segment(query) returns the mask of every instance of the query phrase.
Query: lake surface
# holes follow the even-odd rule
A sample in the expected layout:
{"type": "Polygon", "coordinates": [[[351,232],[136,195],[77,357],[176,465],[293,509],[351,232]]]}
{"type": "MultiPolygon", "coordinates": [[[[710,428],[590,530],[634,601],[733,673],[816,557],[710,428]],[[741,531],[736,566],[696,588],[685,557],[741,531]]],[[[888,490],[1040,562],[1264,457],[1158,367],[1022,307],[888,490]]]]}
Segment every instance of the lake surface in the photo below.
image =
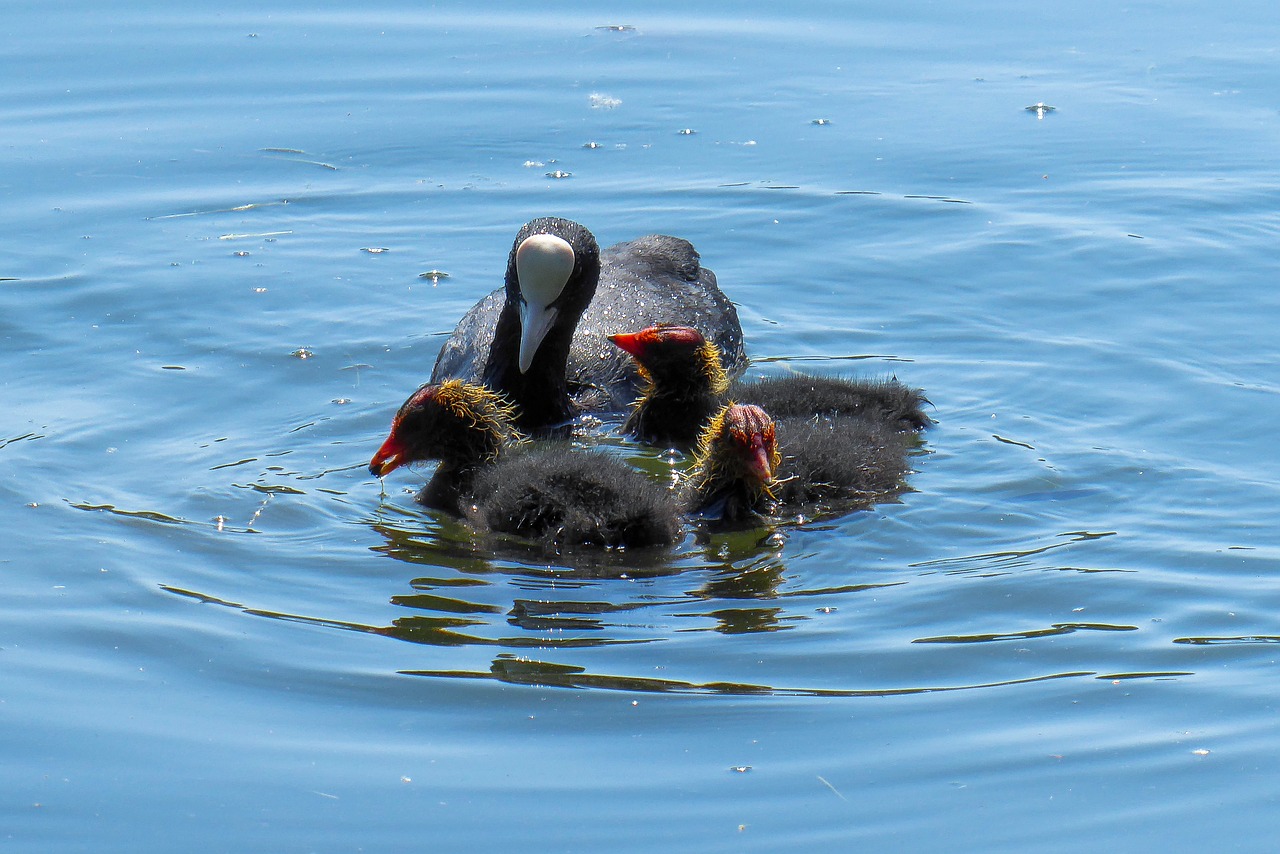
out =
{"type": "MultiPolygon", "coordinates": [[[[1280,643],[1280,459],[1270,428],[1279,421],[1280,17],[1272,4],[1084,3],[1053,11],[1012,3],[586,4],[435,5],[75,3],[8,5],[0,25],[0,346],[3,350],[0,655],[0,848],[16,851],[680,850],[1267,851],[1274,845],[1280,790],[1276,652],[1280,643]],[[428,471],[396,471],[383,488],[364,469],[400,402],[428,376],[440,343],[470,304],[499,284],[512,237],[525,219],[550,213],[580,220],[606,245],[656,231],[689,237],[739,308],[755,374],[801,371],[896,377],[927,390],[937,421],[913,456],[912,492],[874,510],[783,530],[689,538],[665,555],[566,560],[494,551],[411,501],[428,471]]],[[[597,444],[658,471],[662,457],[608,433],[597,444]]]]}

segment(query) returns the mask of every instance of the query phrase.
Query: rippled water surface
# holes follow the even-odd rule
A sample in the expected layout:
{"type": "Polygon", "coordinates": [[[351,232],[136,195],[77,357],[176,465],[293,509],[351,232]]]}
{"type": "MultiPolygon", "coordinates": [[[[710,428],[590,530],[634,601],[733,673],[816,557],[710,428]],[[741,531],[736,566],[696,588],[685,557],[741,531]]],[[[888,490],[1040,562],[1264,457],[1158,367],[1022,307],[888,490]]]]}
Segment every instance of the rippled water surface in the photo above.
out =
{"type": "MultiPolygon", "coordinates": [[[[1280,636],[1277,280],[1280,16],[1269,4],[1091,3],[1052,13],[1015,3],[604,4],[498,5],[102,4],[7,7],[0,58],[0,345],[3,349],[0,654],[0,847],[16,850],[830,850],[1269,850],[1280,788],[1275,655],[1280,636]],[[411,502],[427,472],[396,472],[382,489],[364,468],[403,398],[429,374],[437,349],[463,311],[497,284],[518,225],[544,213],[579,219],[606,244],[657,231],[689,237],[739,308],[755,373],[892,374],[927,391],[938,424],[922,438],[901,503],[779,531],[691,537],[666,553],[559,557],[498,547],[411,502]]],[[[662,456],[608,434],[594,442],[661,475],[662,456]]]]}

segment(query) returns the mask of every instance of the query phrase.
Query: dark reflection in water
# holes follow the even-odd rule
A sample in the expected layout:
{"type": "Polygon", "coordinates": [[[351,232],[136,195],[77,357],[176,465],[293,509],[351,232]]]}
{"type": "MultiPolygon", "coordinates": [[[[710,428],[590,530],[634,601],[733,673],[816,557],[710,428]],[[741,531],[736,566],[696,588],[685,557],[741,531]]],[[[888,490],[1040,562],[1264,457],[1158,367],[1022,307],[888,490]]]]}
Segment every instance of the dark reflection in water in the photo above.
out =
{"type": "Polygon", "coordinates": [[[915,639],[912,643],[975,643],[1010,640],[1024,640],[1043,637],[1068,634],[1083,630],[1092,631],[1137,631],[1137,626],[1085,623],[1054,623],[1051,628],[1018,632],[930,637],[915,639]]]}
{"type": "MultiPolygon", "coordinates": [[[[14,443],[25,441],[35,440],[44,438],[44,435],[32,432],[31,432],[9,438],[0,438],[0,450],[14,443]]],[[[5,279],[0,279],[1,282],[5,279]]]]}
{"type": "Polygon", "coordinates": [[[782,608],[773,607],[769,608],[738,608],[713,610],[705,613],[688,615],[716,620],[715,625],[688,629],[680,631],[713,631],[724,634],[746,634],[760,632],[774,632],[792,628],[788,623],[810,619],[801,615],[787,616],[782,608]]]}
{"type": "Polygon", "coordinates": [[[1091,677],[1105,679],[1167,678],[1190,675],[1186,672],[1159,672],[1100,675],[1091,671],[1070,671],[1010,680],[984,683],[876,689],[811,689],[732,682],[695,683],[676,680],[587,673],[584,667],[518,658],[508,653],[495,658],[488,672],[435,670],[399,671],[405,675],[450,678],[485,679],[516,685],[578,689],[590,688],[643,693],[833,697],[884,697],[1014,686],[1075,677],[1091,677]]]}
{"type": "MultiPolygon", "coordinates": [[[[803,588],[789,572],[783,549],[792,526],[713,532],[698,526],[676,547],[633,550],[581,549],[550,555],[539,546],[511,538],[480,535],[458,519],[384,501],[364,524],[381,539],[369,549],[415,571],[406,590],[392,594],[387,601],[402,613],[384,626],[262,609],[173,586],[163,588],[179,596],[234,609],[251,616],[376,635],[437,648],[498,648],[487,671],[442,669],[402,671],[407,675],[490,680],[513,684],[662,693],[821,696],[884,696],[1002,686],[1084,676],[1113,680],[1181,676],[1182,672],[1101,673],[1085,670],[1049,673],[991,682],[864,688],[813,688],[728,681],[689,682],[623,674],[593,673],[578,664],[525,658],[535,648],[544,654],[661,641],[690,633],[764,636],[797,628],[813,619],[812,597],[846,596],[910,583],[900,577],[878,582],[803,588]],[[687,577],[691,583],[675,586],[663,580],[687,577]]],[[[1038,564],[1047,553],[1112,534],[1077,531],[1062,534],[1052,542],[1019,549],[915,564],[913,575],[939,568],[945,573],[992,572],[998,574],[1038,564]]],[[[1089,623],[1056,623],[1046,628],[917,638],[915,644],[965,644],[1034,639],[1083,631],[1135,632],[1136,626],[1089,623]]],[[[165,522],[178,520],[84,504],[81,508],[165,522]]]]}
{"type": "MultiPolygon", "coordinates": [[[[491,638],[469,632],[465,629],[490,625],[486,620],[466,617],[431,615],[414,615],[393,620],[389,626],[373,626],[347,621],[306,616],[255,608],[205,594],[168,585],[160,585],[165,591],[201,602],[239,610],[248,615],[389,637],[416,643],[442,647],[479,646],[497,646],[511,648],[576,648],[648,642],[659,639],[625,639],[602,637],[566,637],[526,636],[491,638]]],[[[478,611],[485,606],[476,606],[478,611]]]]}
{"type": "Polygon", "coordinates": [[[1174,639],[1173,643],[1196,645],[1255,645],[1280,643],[1280,636],[1258,635],[1251,636],[1203,637],[1187,637],[1174,639]]]}
{"type": "Polygon", "coordinates": [[[167,524],[187,524],[186,520],[156,511],[122,509],[110,504],[95,504],[72,502],[67,503],[72,507],[80,510],[98,512],[106,512],[120,517],[140,519],[167,524]]]}
{"type": "MultiPolygon", "coordinates": [[[[651,642],[665,639],[658,631],[647,637],[617,637],[607,632],[621,627],[608,624],[606,616],[654,606],[672,600],[638,601],[620,604],[599,601],[579,602],[516,599],[506,614],[508,624],[532,633],[527,635],[488,637],[471,630],[491,625],[483,616],[498,614],[502,608],[450,597],[413,595],[393,598],[394,604],[432,609],[434,613],[395,618],[387,627],[259,609],[173,586],[161,585],[165,591],[203,603],[240,610],[247,615],[382,636],[437,647],[494,646],[512,649],[565,650],[651,642]]],[[[656,693],[837,697],[890,696],[1018,685],[1072,677],[1091,677],[1108,680],[1176,677],[1192,675],[1190,671],[1162,671],[1101,674],[1094,671],[1072,671],[983,683],[866,689],[815,689],[724,681],[700,683],[614,674],[591,674],[583,666],[527,659],[506,651],[495,656],[487,672],[463,670],[401,670],[402,675],[491,680],[518,685],[656,693]]],[[[687,631],[714,631],[726,634],[778,631],[803,617],[786,615],[781,607],[719,609],[684,616],[713,618],[715,625],[687,631]]],[[[1060,627],[1064,632],[1079,629],[1128,630],[1133,628],[1078,624],[1060,627]]],[[[939,638],[919,642],[946,642],[939,638]]]]}
{"type": "MultiPolygon", "coordinates": [[[[939,569],[948,574],[976,574],[980,576],[997,576],[1028,568],[1047,568],[1031,559],[1081,543],[1113,536],[1115,532],[1070,531],[1060,534],[1055,542],[1032,548],[944,558],[912,564],[914,568],[939,569]]],[[[1135,570],[1087,568],[1072,566],[1057,566],[1048,568],[1086,573],[1103,572],[1132,572],[1135,570]]]]}

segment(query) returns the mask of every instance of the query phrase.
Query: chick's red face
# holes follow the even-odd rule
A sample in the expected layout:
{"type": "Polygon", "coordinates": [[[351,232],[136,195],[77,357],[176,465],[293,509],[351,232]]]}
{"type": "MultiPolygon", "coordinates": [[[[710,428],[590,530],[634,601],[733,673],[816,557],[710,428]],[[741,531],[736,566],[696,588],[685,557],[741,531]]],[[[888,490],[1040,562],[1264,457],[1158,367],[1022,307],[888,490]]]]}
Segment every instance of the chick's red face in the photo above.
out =
{"type": "Polygon", "coordinates": [[[725,426],[734,447],[739,452],[748,471],[763,483],[772,480],[777,462],[775,427],[773,420],[760,407],[752,405],[732,405],[726,413],[725,426]]]}
{"type": "Polygon", "coordinates": [[[395,417],[389,434],[369,463],[369,472],[378,477],[383,477],[398,468],[412,461],[409,451],[410,442],[406,438],[411,429],[406,429],[406,422],[412,423],[417,415],[421,413],[428,407],[434,404],[439,387],[427,385],[419,389],[401,406],[395,417]]]}

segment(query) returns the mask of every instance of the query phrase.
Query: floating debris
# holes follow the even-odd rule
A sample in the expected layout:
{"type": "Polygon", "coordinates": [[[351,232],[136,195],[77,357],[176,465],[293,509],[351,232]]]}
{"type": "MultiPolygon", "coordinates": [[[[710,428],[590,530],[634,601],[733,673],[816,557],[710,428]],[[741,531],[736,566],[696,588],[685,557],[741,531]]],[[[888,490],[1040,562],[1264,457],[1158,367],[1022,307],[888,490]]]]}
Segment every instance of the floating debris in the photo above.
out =
{"type": "Polygon", "coordinates": [[[1038,102],[1038,103],[1025,107],[1025,111],[1032,112],[1036,112],[1038,120],[1042,120],[1045,114],[1056,110],[1056,107],[1048,105],[1043,102],[1038,102]]]}
{"type": "Polygon", "coordinates": [[[371,254],[380,254],[390,251],[387,247],[362,247],[361,251],[371,254]]]}
{"type": "Polygon", "coordinates": [[[449,278],[450,274],[444,271],[434,269],[419,274],[418,278],[430,280],[433,285],[437,285],[440,280],[449,278]]]}
{"type": "Polygon", "coordinates": [[[148,220],[161,220],[233,212],[240,212],[263,207],[290,204],[287,199],[261,203],[250,203],[228,208],[201,210],[145,217],[148,220]]]}
{"type": "Polygon", "coordinates": [[[546,177],[554,179],[566,179],[572,177],[572,173],[567,171],[558,170],[545,173],[546,177]]]}
{"type": "Polygon", "coordinates": [[[592,109],[614,109],[623,104],[621,100],[602,93],[591,93],[589,96],[589,102],[592,109]]]}
{"type": "Polygon", "coordinates": [[[313,351],[305,348],[298,348],[290,353],[291,356],[302,360],[309,359],[315,355],[313,351]]]}
{"type": "MultiPolygon", "coordinates": [[[[308,152],[299,149],[272,147],[258,149],[265,153],[309,156],[308,152]]],[[[294,162],[317,166],[329,170],[336,171],[340,168],[333,164],[316,160],[297,159],[291,156],[290,160],[294,162]]]]}
{"type": "Polygon", "coordinates": [[[293,231],[276,231],[278,232],[255,233],[231,233],[218,236],[218,240],[236,240],[258,238],[268,238],[280,236],[291,235],[293,231]]]}
{"type": "Polygon", "coordinates": [[[833,785],[823,777],[821,775],[817,775],[817,780],[833,792],[838,797],[842,800],[847,801],[847,798],[833,785]]]}

